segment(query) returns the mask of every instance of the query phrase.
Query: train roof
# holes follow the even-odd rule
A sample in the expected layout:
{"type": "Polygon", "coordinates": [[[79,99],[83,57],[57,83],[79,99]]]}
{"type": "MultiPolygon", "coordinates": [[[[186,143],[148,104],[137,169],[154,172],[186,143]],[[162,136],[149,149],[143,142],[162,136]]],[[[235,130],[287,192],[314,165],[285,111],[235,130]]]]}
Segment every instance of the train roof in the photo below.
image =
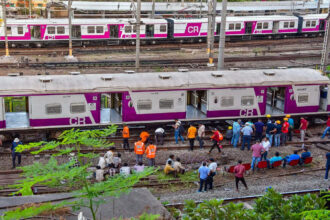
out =
{"type": "Polygon", "coordinates": [[[316,70],[303,68],[296,68],[294,69],[279,69],[243,70],[207,71],[185,72],[146,73],[122,74],[95,74],[73,75],[55,75],[43,76],[39,75],[33,76],[2,76],[0,82],[0,95],[33,95],[41,94],[74,93],[99,92],[120,91],[163,90],[214,88],[226,88],[256,86],[274,86],[316,84],[330,84],[328,77],[322,76],[320,72],[316,70]]]}
{"type": "Polygon", "coordinates": [[[304,15],[300,16],[303,17],[305,19],[327,19],[325,18],[329,15],[327,14],[306,14],[308,15],[304,15]]]}

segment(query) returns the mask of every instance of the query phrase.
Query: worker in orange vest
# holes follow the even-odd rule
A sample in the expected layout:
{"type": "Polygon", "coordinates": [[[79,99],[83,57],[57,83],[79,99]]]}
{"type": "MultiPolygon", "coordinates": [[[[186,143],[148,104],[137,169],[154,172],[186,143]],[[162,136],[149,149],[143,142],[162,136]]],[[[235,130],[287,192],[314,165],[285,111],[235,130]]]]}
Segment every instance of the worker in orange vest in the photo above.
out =
{"type": "Polygon", "coordinates": [[[127,150],[129,150],[129,144],[128,140],[130,136],[129,131],[129,129],[127,125],[125,124],[123,124],[122,136],[123,138],[123,148],[127,150]]]}
{"type": "Polygon", "coordinates": [[[149,166],[155,166],[155,162],[156,150],[156,146],[152,144],[154,143],[151,140],[150,143],[146,149],[145,154],[146,152],[146,157],[147,157],[149,162],[149,166]]]}
{"type": "Polygon", "coordinates": [[[146,144],[148,143],[149,138],[150,134],[146,131],[142,131],[140,134],[140,137],[143,143],[146,144]]]}
{"type": "Polygon", "coordinates": [[[134,151],[136,155],[136,161],[138,165],[140,161],[142,164],[143,162],[143,155],[145,151],[145,145],[142,141],[140,137],[140,140],[137,142],[135,142],[134,151]]]}
{"type": "Polygon", "coordinates": [[[191,123],[187,133],[187,137],[189,141],[190,145],[190,150],[193,151],[195,138],[196,138],[197,131],[196,127],[192,126],[194,125],[192,124],[191,123]]]}

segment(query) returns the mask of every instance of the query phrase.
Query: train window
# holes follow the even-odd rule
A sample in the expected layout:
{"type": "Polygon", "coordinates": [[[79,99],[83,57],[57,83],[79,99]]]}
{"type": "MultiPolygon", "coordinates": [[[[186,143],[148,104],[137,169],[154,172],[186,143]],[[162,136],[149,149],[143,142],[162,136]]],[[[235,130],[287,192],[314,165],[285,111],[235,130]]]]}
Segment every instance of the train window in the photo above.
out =
{"type": "Polygon", "coordinates": [[[312,21],[311,26],[314,27],[316,26],[316,21],[312,21]]]}
{"type": "Polygon", "coordinates": [[[295,26],[295,22],[290,22],[290,28],[293,28],[295,26]]]}
{"type": "Polygon", "coordinates": [[[96,33],[103,33],[104,31],[103,30],[103,26],[97,26],[96,29],[96,33]]]}
{"type": "Polygon", "coordinates": [[[241,99],[241,105],[244,106],[252,106],[254,103],[254,96],[242,96],[241,99]]]}
{"type": "Polygon", "coordinates": [[[306,27],[310,27],[311,24],[310,21],[306,21],[305,27],[306,25],[306,27]]]}
{"type": "Polygon", "coordinates": [[[61,26],[57,27],[57,34],[64,34],[65,32],[64,26],[61,26]]]}
{"type": "Polygon", "coordinates": [[[87,29],[88,34],[92,34],[95,33],[95,26],[88,26],[87,29]]]}
{"type": "Polygon", "coordinates": [[[12,33],[11,27],[7,27],[7,35],[11,35],[12,33]]]}
{"type": "Polygon", "coordinates": [[[160,25],[160,32],[166,32],[167,30],[167,26],[165,25],[160,25]]]}
{"type": "Polygon", "coordinates": [[[262,29],[262,23],[257,23],[257,29],[262,29]]]}
{"type": "Polygon", "coordinates": [[[263,29],[268,29],[268,22],[264,22],[263,25],[263,29]]]}
{"type": "Polygon", "coordinates": [[[57,104],[58,103],[54,104],[48,104],[44,107],[46,107],[46,114],[61,114],[62,112],[62,108],[61,104],[57,104]]]}
{"type": "Polygon", "coordinates": [[[71,103],[70,107],[70,111],[72,114],[77,113],[84,113],[86,111],[86,107],[84,103],[71,103]]]}
{"type": "Polygon", "coordinates": [[[162,109],[173,109],[174,105],[174,100],[172,99],[160,99],[159,102],[159,108],[162,109]]]}
{"type": "Polygon", "coordinates": [[[229,30],[234,30],[234,24],[232,23],[233,24],[229,24],[229,30]]]}
{"type": "Polygon", "coordinates": [[[240,30],[241,28],[241,24],[240,23],[236,23],[235,26],[235,30],[240,30]]]}
{"type": "Polygon", "coordinates": [[[221,107],[229,107],[234,105],[234,96],[223,96],[225,97],[221,97],[221,107]]]}
{"type": "Polygon", "coordinates": [[[138,100],[137,105],[137,109],[140,110],[151,110],[152,108],[152,101],[150,100],[138,100]]]}
{"type": "Polygon", "coordinates": [[[290,27],[289,26],[289,22],[284,22],[284,23],[283,27],[286,28],[290,27]]]}
{"type": "Polygon", "coordinates": [[[23,35],[24,34],[23,31],[23,27],[19,26],[18,28],[17,26],[17,34],[19,35],[23,35]]]}
{"type": "Polygon", "coordinates": [[[133,33],[136,33],[137,27],[136,25],[133,25],[133,33]]]}
{"type": "Polygon", "coordinates": [[[55,34],[55,27],[47,27],[47,33],[50,34],[55,34]]]}
{"type": "Polygon", "coordinates": [[[130,26],[125,26],[125,33],[131,33],[132,31],[132,27],[130,26]]]}
{"type": "Polygon", "coordinates": [[[302,93],[298,95],[298,103],[308,103],[308,94],[306,93],[302,93]]]}

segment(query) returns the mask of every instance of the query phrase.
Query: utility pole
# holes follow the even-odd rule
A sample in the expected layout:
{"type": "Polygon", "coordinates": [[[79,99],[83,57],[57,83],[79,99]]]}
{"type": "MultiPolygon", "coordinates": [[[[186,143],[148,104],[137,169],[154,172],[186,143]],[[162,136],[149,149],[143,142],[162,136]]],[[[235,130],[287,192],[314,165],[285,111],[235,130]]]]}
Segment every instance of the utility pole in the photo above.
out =
{"type": "Polygon", "coordinates": [[[137,0],[137,4],[136,25],[136,69],[137,73],[140,67],[140,59],[139,61],[140,55],[140,30],[141,14],[141,0],[137,0]]]}
{"type": "Polygon", "coordinates": [[[29,17],[31,20],[32,12],[32,2],[31,4],[32,0],[29,0],[29,17]]]}
{"type": "Polygon", "coordinates": [[[6,0],[2,0],[2,9],[3,23],[5,38],[5,57],[9,57],[10,56],[9,54],[8,41],[7,30],[6,15],[6,0]]]}
{"type": "Polygon", "coordinates": [[[323,73],[324,75],[325,73],[327,68],[328,60],[330,45],[330,37],[329,33],[330,25],[329,26],[330,18],[330,5],[329,3],[328,15],[326,19],[326,28],[324,36],[324,41],[323,46],[321,59],[321,63],[320,68],[323,73]]]}
{"type": "Polygon", "coordinates": [[[68,3],[68,10],[69,26],[69,52],[68,56],[69,58],[73,57],[72,52],[72,7],[71,9],[72,4],[72,0],[69,0],[68,3]]]}
{"type": "Polygon", "coordinates": [[[221,26],[219,42],[219,46],[218,63],[217,70],[225,69],[224,68],[224,59],[225,41],[226,21],[227,4],[227,0],[223,0],[222,2],[221,19],[221,26]]]}
{"type": "Polygon", "coordinates": [[[207,0],[208,10],[208,19],[207,34],[207,54],[211,53],[210,52],[210,50],[211,44],[210,46],[211,32],[212,18],[211,13],[212,15],[212,6],[211,1],[213,0],[207,0]]]}
{"type": "Polygon", "coordinates": [[[317,5],[317,9],[316,13],[319,14],[320,13],[320,9],[321,1],[323,0],[318,0],[317,5]]]}
{"type": "Polygon", "coordinates": [[[155,0],[152,0],[152,13],[151,18],[154,19],[155,17],[155,0]]]}
{"type": "Polygon", "coordinates": [[[208,49],[209,59],[208,65],[209,67],[213,67],[214,66],[213,62],[214,46],[214,34],[215,30],[216,16],[216,8],[217,0],[208,0],[212,3],[210,3],[211,7],[211,14],[210,19],[211,17],[211,22],[210,20],[208,21],[212,23],[207,25],[210,27],[209,36],[209,45],[208,49]]]}

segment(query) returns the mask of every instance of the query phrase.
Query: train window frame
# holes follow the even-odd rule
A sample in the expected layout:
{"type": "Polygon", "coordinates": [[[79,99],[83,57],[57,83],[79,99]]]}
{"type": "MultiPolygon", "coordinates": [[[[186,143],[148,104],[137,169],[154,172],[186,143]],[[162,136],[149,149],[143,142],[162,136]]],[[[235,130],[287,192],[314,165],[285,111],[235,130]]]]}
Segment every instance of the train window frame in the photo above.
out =
{"type": "Polygon", "coordinates": [[[263,25],[263,29],[268,29],[269,27],[269,23],[268,22],[264,22],[263,25]]]}
{"type": "Polygon", "coordinates": [[[289,24],[290,29],[291,28],[294,28],[295,26],[295,22],[291,21],[289,24]]]}
{"type": "Polygon", "coordinates": [[[102,26],[96,26],[96,33],[101,34],[99,33],[104,33],[104,27],[102,26]]]}
{"type": "Polygon", "coordinates": [[[165,33],[167,32],[167,25],[165,24],[161,24],[160,26],[160,30],[159,28],[160,32],[165,33]]]}
{"type": "Polygon", "coordinates": [[[56,28],[57,34],[61,35],[65,34],[65,27],[63,26],[57,26],[56,28]]]}
{"type": "Polygon", "coordinates": [[[128,25],[127,26],[126,25],[124,29],[125,33],[131,33],[132,31],[132,26],[128,25]]]}
{"type": "Polygon", "coordinates": [[[8,35],[12,35],[12,27],[11,26],[7,26],[7,32],[6,30],[7,34],[8,35]]]}
{"type": "Polygon", "coordinates": [[[90,34],[95,34],[95,26],[87,26],[87,33],[90,34]]]}
{"type": "Polygon", "coordinates": [[[229,30],[235,30],[234,27],[235,29],[235,24],[233,23],[229,23],[229,30]]]}
{"type": "Polygon", "coordinates": [[[289,28],[289,22],[283,22],[283,28],[289,28]]]}
{"type": "Polygon", "coordinates": [[[253,106],[254,104],[254,98],[255,100],[254,96],[250,96],[252,95],[248,96],[241,96],[241,106],[253,106]],[[246,100],[252,100],[252,102],[250,104],[244,103],[246,100]]]}
{"type": "Polygon", "coordinates": [[[314,20],[312,21],[311,22],[311,27],[316,27],[316,21],[314,20]]]}
{"type": "Polygon", "coordinates": [[[297,102],[301,104],[303,104],[308,103],[309,98],[309,94],[307,93],[299,93],[297,96],[297,102]]]}
{"type": "Polygon", "coordinates": [[[236,23],[235,26],[235,30],[241,30],[241,23],[236,23]]]}
{"type": "Polygon", "coordinates": [[[79,102],[81,103],[71,103],[70,106],[70,113],[73,114],[78,114],[85,113],[86,111],[86,107],[85,103],[79,102]],[[73,108],[80,106],[78,107],[83,106],[83,110],[77,111],[73,111],[73,108]]]}
{"type": "Polygon", "coordinates": [[[17,34],[19,35],[23,35],[24,34],[24,30],[23,26],[17,26],[17,34]]]}
{"type": "Polygon", "coordinates": [[[222,96],[220,102],[220,106],[223,107],[230,107],[234,106],[234,96],[222,96]],[[230,104],[224,103],[225,99],[226,101],[229,100],[230,100],[230,104]]]}
{"type": "Polygon", "coordinates": [[[261,30],[262,29],[263,23],[262,22],[258,22],[256,26],[257,31],[258,30],[261,30]]]}
{"type": "Polygon", "coordinates": [[[47,29],[47,33],[48,35],[52,35],[55,34],[56,30],[55,26],[48,26],[47,29]]]}
{"type": "Polygon", "coordinates": [[[141,111],[142,110],[152,110],[152,100],[150,99],[141,99],[143,100],[138,100],[137,103],[137,110],[141,111]],[[145,106],[148,106],[146,109],[145,106]],[[140,107],[144,106],[143,107],[143,108],[140,107]]]}
{"type": "Polygon", "coordinates": [[[163,98],[165,99],[160,99],[159,102],[159,109],[173,109],[174,107],[174,99],[173,99],[163,98]],[[163,102],[167,104],[163,105],[160,103],[163,102]],[[167,105],[170,101],[171,102],[169,106],[167,105]]]}
{"type": "Polygon", "coordinates": [[[59,103],[52,103],[50,104],[46,104],[45,107],[45,113],[48,115],[57,115],[62,113],[62,105],[59,103]],[[59,108],[59,111],[57,111],[49,112],[49,108],[59,108]]]}

